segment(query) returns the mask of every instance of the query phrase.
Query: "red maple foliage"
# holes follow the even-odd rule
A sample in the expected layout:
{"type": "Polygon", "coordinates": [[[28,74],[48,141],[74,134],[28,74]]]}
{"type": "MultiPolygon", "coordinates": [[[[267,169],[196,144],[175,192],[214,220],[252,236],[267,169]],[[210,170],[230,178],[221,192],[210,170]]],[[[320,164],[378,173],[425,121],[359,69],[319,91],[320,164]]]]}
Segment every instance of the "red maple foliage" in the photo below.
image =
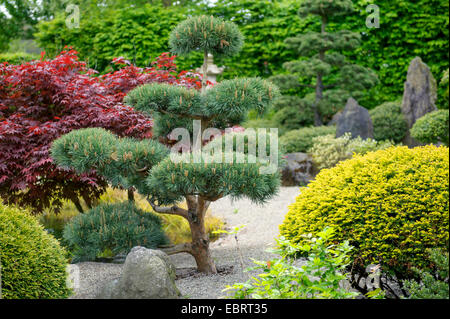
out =
{"type": "Polygon", "coordinates": [[[44,60],[44,53],[41,59],[20,65],[0,64],[0,196],[7,203],[12,203],[33,208],[33,212],[38,213],[49,207],[58,212],[64,199],[71,200],[81,209],[79,198],[83,198],[88,207],[103,193],[107,184],[93,172],[79,176],[72,171],[60,169],[54,165],[49,154],[52,141],[71,130],[90,127],[100,127],[110,130],[118,135],[139,138],[151,138],[152,119],[121,103],[128,91],[139,85],[154,82],[161,82],[197,88],[201,85],[197,75],[186,72],[177,73],[174,57],[165,52],[157,59],[150,68],[138,68],[121,57],[112,61],[119,70],[99,76],[96,71],[87,68],[85,63],[78,60],[77,52],[69,48],[52,60],[44,60]]]}

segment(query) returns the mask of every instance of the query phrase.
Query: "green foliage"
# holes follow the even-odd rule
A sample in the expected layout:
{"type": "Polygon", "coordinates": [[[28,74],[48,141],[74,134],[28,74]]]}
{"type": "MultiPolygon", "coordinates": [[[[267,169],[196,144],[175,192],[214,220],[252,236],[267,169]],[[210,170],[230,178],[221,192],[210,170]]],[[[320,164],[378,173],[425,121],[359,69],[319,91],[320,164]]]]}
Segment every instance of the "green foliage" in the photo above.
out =
{"type": "Polygon", "coordinates": [[[168,241],[162,230],[161,220],[158,216],[145,212],[137,207],[131,202],[124,202],[116,204],[103,204],[96,207],[84,214],[80,214],[75,217],[65,226],[64,233],[64,238],[72,249],[74,254],[73,261],[79,261],[94,260],[106,251],[116,255],[121,253],[126,254],[135,246],[141,246],[149,248],[156,248],[157,246],[167,244],[168,241]]]}
{"type": "Polygon", "coordinates": [[[426,248],[448,248],[449,242],[449,148],[430,145],[411,149],[402,146],[356,156],[352,159],[342,162],[333,168],[322,170],[308,186],[302,189],[300,194],[291,206],[280,229],[281,235],[296,243],[304,243],[303,235],[309,233],[316,234],[326,226],[335,227],[333,241],[340,242],[347,239],[355,249],[352,253],[355,265],[364,267],[370,264],[377,264],[400,275],[399,278],[404,278],[410,267],[426,268],[429,264],[426,248]]]}
{"type": "Polygon", "coordinates": [[[319,127],[307,127],[296,130],[289,131],[280,138],[280,144],[285,152],[287,153],[302,152],[306,153],[313,145],[313,139],[320,136],[331,134],[335,134],[336,130],[335,126],[321,126],[319,127]]]}
{"type": "Polygon", "coordinates": [[[235,24],[212,16],[200,16],[190,18],[178,24],[170,34],[169,43],[172,52],[178,55],[186,55],[196,50],[200,50],[202,53],[207,52],[219,57],[222,56],[233,56],[239,52],[243,44],[243,37],[238,28],[235,24]]]}
{"type": "MultiPolygon", "coordinates": [[[[358,100],[361,104],[371,108],[381,104],[386,101],[394,101],[397,97],[402,95],[408,67],[412,59],[416,56],[420,56],[429,67],[435,76],[439,76],[449,67],[449,2],[445,0],[417,0],[412,6],[409,0],[357,0],[353,2],[355,9],[354,14],[343,16],[330,23],[330,30],[347,29],[361,34],[361,46],[355,49],[344,53],[353,63],[372,68],[377,74],[380,80],[380,84],[371,89],[363,100],[358,100]],[[365,22],[370,13],[365,8],[370,4],[376,4],[380,9],[380,28],[367,28],[365,22]]],[[[442,100],[443,89],[438,93],[439,99],[436,104],[448,108],[442,100]]]]}
{"type": "MultiPolygon", "coordinates": [[[[300,32],[306,28],[308,22],[299,21],[296,13],[299,7],[299,2],[290,0],[261,1],[247,0],[216,0],[213,6],[204,5],[197,8],[200,13],[223,18],[228,21],[233,21],[239,28],[246,40],[239,55],[232,57],[215,59],[216,64],[226,66],[222,79],[231,79],[237,77],[253,77],[258,76],[265,77],[282,72],[282,65],[284,61],[294,59],[294,54],[285,48],[284,39],[300,32]]],[[[202,61],[198,60],[196,66],[200,65],[202,61]]]]}
{"type": "MultiPolygon", "coordinates": [[[[134,8],[128,2],[126,9],[116,9],[109,7],[107,13],[81,6],[81,11],[93,17],[82,18],[80,28],[68,30],[62,16],[48,22],[42,21],[37,37],[42,48],[51,54],[60,52],[64,45],[72,45],[82,53],[83,60],[89,60],[96,69],[103,70],[114,57],[123,56],[132,61],[135,55],[137,64],[143,66],[148,64],[148,59],[168,50],[167,42],[171,28],[184,18],[187,12],[216,16],[237,24],[246,40],[241,52],[238,56],[215,60],[218,64],[227,66],[223,78],[233,78],[237,76],[268,76],[285,73],[282,67],[283,63],[298,58],[297,53],[286,49],[283,39],[313,31],[318,31],[319,23],[311,18],[299,18],[296,13],[303,2],[292,0],[261,1],[247,0],[217,0],[214,5],[174,6],[164,8],[154,4],[143,6],[141,2],[133,2],[134,8]]],[[[343,29],[350,30],[362,36],[360,46],[354,50],[346,50],[340,53],[354,64],[372,68],[378,75],[379,83],[367,93],[363,99],[359,98],[360,104],[372,108],[386,101],[393,101],[402,94],[408,66],[413,56],[420,56],[430,67],[434,75],[439,76],[448,68],[449,54],[448,34],[449,6],[447,0],[418,0],[413,7],[408,0],[354,0],[352,14],[343,9],[338,12],[347,13],[336,17],[328,23],[330,33],[343,29]],[[369,14],[366,10],[367,4],[377,4],[380,9],[380,28],[368,28],[364,23],[369,14]]],[[[201,66],[202,61],[199,55],[188,58],[178,58],[177,63],[183,70],[201,66]]],[[[440,88],[438,105],[442,108],[449,108],[443,99],[445,88],[440,88]]],[[[299,87],[295,92],[302,96],[308,92],[299,87]]],[[[0,26],[9,26],[6,21],[0,26]]]]}
{"type": "Polygon", "coordinates": [[[449,145],[449,110],[438,110],[427,114],[417,120],[411,129],[411,136],[419,141],[423,143],[436,143],[440,142],[446,145],[449,145]]]}
{"type": "Polygon", "coordinates": [[[67,28],[64,15],[58,15],[51,21],[39,23],[39,32],[35,34],[37,40],[41,47],[50,55],[57,55],[66,45],[73,46],[80,54],[80,59],[88,62],[89,66],[101,71],[106,71],[112,59],[121,56],[142,67],[149,65],[152,58],[159,56],[163,52],[169,51],[167,43],[171,29],[185,17],[185,8],[177,6],[167,8],[157,5],[146,4],[141,6],[131,7],[124,9],[110,9],[96,13],[92,11],[92,18],[85,17],[80,20],[80,28],[67,28]]]}
{"type": "Polygon", "coordinates": [[[404,118],[404,116],[401,110],[401,102],[386,102],[369,111],[373,124],[374,135],[374,139],[378,141],[391,140],[396,143],[400,143],[406,135],[407,129],[407,124],[404,118]]]}
{"type": "Polygon", "coordinates": [[[338,0],[334,1],[324,0],[303,0],[300,8],[299,13],[300,17],[305,17],[311,14],[322,16],[332,16],[343,15],[348,14],[353,12],[354,8],[351,0],[338,0]]]}
{"type": "Polygon", "coordinates": [[[448,69],[444,71],[443,76],[440,83],[441,87],[443,87],[444,91],[443,96],[446,102],[447,102],[443,108],[448,108],[449,96],[449,69],[448,69]]]}
{"type": "Polygon", "coordinates": [[[282,237],[277,240],[279,249],[272,251],[282,256],[269,261],[253,261],[258,266],[247,270],[255,270],[260,269],[264,272],[244,283],[237,283],[231,286],[227,286],[225,290],[229,292],[229,297],[237,299],[340,299],[356,297],[357,293],[347,291],[341,286],[341,281],[346,279],[345,268],[350,262],[349,254],[352,248],[347,241],[337,245],[332,244],[333,228],[326,228],[317,234],[318,238],[307,237],[302,245],[292,243],[282,237]],[[308,259],[304,265],[297,266],[294,259],[289,257],[296,254],[306,254],[308,259]]]}
{"type": "Polygon", "coordinates": [[[206,156],[196,159],[194,154],[188,153],[181,155],[173,154],[151,170],[147,182],[149,189],[149,194],[162,205],[173,204],[180,201],[182,197],[192,194],[197,194],[211,201],[221,197],[230,196],[237,199],[245,196],[255,202],[264,203],[276,193],[280,185],[280,177],[277,168],[266,174],[261,174],[259,169],[270,168],[270,164],[257,158],[242,153],[230,152],[210,157],[206,156]],[[241,163],[237,158],[241,155],[241,163]]]}
{"type": "Polygon", "coordinates": [[[329,168],[333,167],[342,161],[352,158],[356,154],[364,155],[368,152],[380,150],[393,146],[393,144],[389,141],[377,141],[369,138],[369,139],[364,140],[359,136],[356,138],[352,139],[351,133],[347,133],[342,136],[337,138],[333,135],[324,135],[313,138],[313,146],[308,151],[312,156],[315,163],[319,169],[329,168]]]}
{"type": "Polygon", "coordinates": [[[34,60],[39,59],[39,56],[36,55],[23,52],[18,52],[14,53],[1,53],[0,56],[0,63],[8,62],[9,64],[18,65],[34,60]]]}
{"type": "Polygon", "coordinates": [[[0,254],[2,289],[2,297],[6,299],[52,299],[67,298],[70,292],[66,284],[67,275],[66,270],[67,263],[65,250],[61,248],[57,240],[47,233],[34,217],[19,209],[5,206],[0,202],[0,254]]]}
{"type": "Polygon", "coordinates": [[[110,132],[100,128],[87,128],[73,131],[61,137],[53,142],[51,150],[52,157],[56,160],[61,167],[68,168],[73,168],[79,173],[85,173],[95,169],[99,175],[103,176],[111,183],[113,187],[123,187],[127,189],[133,186],[145,195],[146,186],[143,180],[144,174],[168,155],[169,151],[164,145],[152,140],[138,140],[130,138],[119,138],[110,132]]]}
{"type": "Polygon", "coordinates": [[[255,110],[260,114],[265,112],[279,95],[278,89],[268,81],[257,78],[225,80],[203,93],[193,89],[165,84],[150,84],[141,86],[129,92],[124,101],[137,110],[158,116],[155,122],[155,136],[165,136],[178,127],[187,127],[187,123],[192,123],[192,119],[198,119],[202,117],[209,117],[214,120],[210,123],[217,128],[223,128],[234,125],[242,121],[249,110],[255,110]]]}
{"type": "Polygon", "coordinates": [[[282,95],[282,96],[274,102],[274,107],[277,111],[273,116],[272,120],[280,130],[285,131],[294,130],[300,127],[305,127],[313,125],[314,123],[313,111],[311,103],[306,99],[302,99],[297,96],[282,95]]]}
{"type": "Polygon", "coordinates": [[[414,269],[420,277],[420,282],[412,280],[403,281],[405,289],[409,292],[409,299],[449,299],[449,253],[438,249],[429,249],[428,252],[430,256],[430,260],[435,264],[435,271],[414,269]]]}

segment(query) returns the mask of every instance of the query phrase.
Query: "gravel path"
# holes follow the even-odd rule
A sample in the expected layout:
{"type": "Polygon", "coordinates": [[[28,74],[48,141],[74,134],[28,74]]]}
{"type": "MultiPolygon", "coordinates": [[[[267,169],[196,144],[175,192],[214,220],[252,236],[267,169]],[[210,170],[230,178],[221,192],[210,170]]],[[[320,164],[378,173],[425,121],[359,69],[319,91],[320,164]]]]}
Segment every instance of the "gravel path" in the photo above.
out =
{"type": "MultiPolygon", "coordinates": [[[[294,201],[299,192],[299,187],[283,187],[277,196],[264,205],[256,205],[245,199],[233,202],[228,198],[221,199],[211,204],[212,213],[223,218],[226,223],[226,227],[230,229],[240,225],[246,225],[238,234],[239,243],[244,259],[244,267],[252,266],[251,258],[259,260],[266,260],[272,257],[270,253],[264,251],[274,242],[274,238],[279,234],[278,227],[282,222],[290,204],[294,201]]],[[[223,290],[226,285],[246,281],[251,274],[242,272],[239,255],[236,249],[236,243],[233,236],[226,235],[211,244],[211,253],[218,267],[234,266],[232,271],[216,275],[203,275],[184,278],[176,281],[177,286],[185,298],[200,299],[212,299],[219,298],[224,296],[223,290]]],[[[71,298],[94,298],[104,284],[120,276],[122,265],[118,264],[112,264],[87,262],[77,264],[80,274],[79,288],[75,290],[75,295],[71,298]]],[[[177,269],[191,267],[195,267],[195,260],[188,254],[179,254],[170,257],[177,269]]]]}

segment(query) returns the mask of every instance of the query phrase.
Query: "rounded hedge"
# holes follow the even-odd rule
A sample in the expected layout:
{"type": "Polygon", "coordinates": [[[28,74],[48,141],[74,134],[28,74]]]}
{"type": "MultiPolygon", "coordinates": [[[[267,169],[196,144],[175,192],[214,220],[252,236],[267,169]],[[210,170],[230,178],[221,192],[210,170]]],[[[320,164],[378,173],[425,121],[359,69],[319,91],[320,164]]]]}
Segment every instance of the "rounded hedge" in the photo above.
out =
{"type": "Polygon", "coordinates": [[[336,130],[335,126],[321,126],[317,127],[307,127],[296,130],[289,131],[280,138],[280,144],[282,147],[284,152],[288,153],[299,152],[307,152],[314,144],[313,140],[315,137],[332,134],[335,134],[336,130]]]}
{"type": "Polygon", "coordinates": [[[186,20],[177,25],[171,33],[169,39],[169,43],[172,53],[180,55],[185,55],[195,50],[206,51],[216,56],[233,56],[241,50],[244,40],[242,35],[238,28],[234,23],[226,21],[220,18],[216,18],[212,16],[197,16],[186,20]]]}
{"type": "Polygon", "coordinates": [[[342,162],[332,169],[322,170],[310,185],[302,190],[295,203],[291,205],[283,223],[280,227],[281,235],[299,244],[304,240],[303,235],[311,233],[317,235],[326,225],[336,228],[334,239],[337,243],[347,239],[354,246],[353,255],[356,265],[364,266],[373,263],[379,263],[399,274],[413,266],[420,268],[429,265],[426,248],[442,247],[449,248],[449,149],[443,146],[439,147],[431,145],[412,149],[401,146],[373,152],[342,162]]]}
{"type": "Polygon", "coordinates": [[[90,210],[84,214],[80,214],[73,218],[64,228],[63,236],[73,250],[73,261],[81,261],[94,260],[107,252],[113,255],[121,254],[127,254],[133,247],[138,246],[149,248],[153,248],[169,243],[162,229],[161,219],[157,216],[151,213],[146,212],[138,208],[131,202],[126,202],[115,204],[102,204],[90,210]]]}
{"type": "Polygon", "coordinates": [[[67,298],[71,292],[66,283],[67,275],[66,269],[67,265],[66,252],[55,238],[46,232],[34,217],[16,208],[8,207],[0,203],[0,254],[2,289],[2,298],[7,299],[52,299],[67,298]]]}
{"type": "Polygon", "coordinates": [[[386,102],[369,111],[373,124],[374,139],[378,141],[390,140],[396,143],[400,143],[406,135],[407,129],[407,124],[404,116],[401,111],[401,102],[386,102]]]}
{"type": "Polygon", "coordinates": [[[427,114],[417,120],[411,129],[411,136],[419,141],[423,143],[436,143],[441,142],[446,145],[449,145],[449,110],[438,110],[427,114]]]}

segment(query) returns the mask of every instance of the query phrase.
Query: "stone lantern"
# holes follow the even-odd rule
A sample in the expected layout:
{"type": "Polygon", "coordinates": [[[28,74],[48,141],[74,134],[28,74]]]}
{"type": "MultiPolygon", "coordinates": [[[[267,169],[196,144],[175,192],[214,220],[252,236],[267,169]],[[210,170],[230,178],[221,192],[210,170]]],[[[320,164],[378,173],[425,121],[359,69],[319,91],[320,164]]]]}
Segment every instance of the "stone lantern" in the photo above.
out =
{"type": "MultiPolygon", "coordinates": [[[[207,75],[207,80],[213,83],[217,83],[217,76],[223,73],[223,72],[225,68],[224,66],[220,67],[214,64],[213,55],[208,53],[207,59],[207,63],[208,67],[207,68],[207,72],[206,77],[207,75]]],[[[196,69],[196,73],[203,74],[203,66],[201,67],[196,69]]]]}

